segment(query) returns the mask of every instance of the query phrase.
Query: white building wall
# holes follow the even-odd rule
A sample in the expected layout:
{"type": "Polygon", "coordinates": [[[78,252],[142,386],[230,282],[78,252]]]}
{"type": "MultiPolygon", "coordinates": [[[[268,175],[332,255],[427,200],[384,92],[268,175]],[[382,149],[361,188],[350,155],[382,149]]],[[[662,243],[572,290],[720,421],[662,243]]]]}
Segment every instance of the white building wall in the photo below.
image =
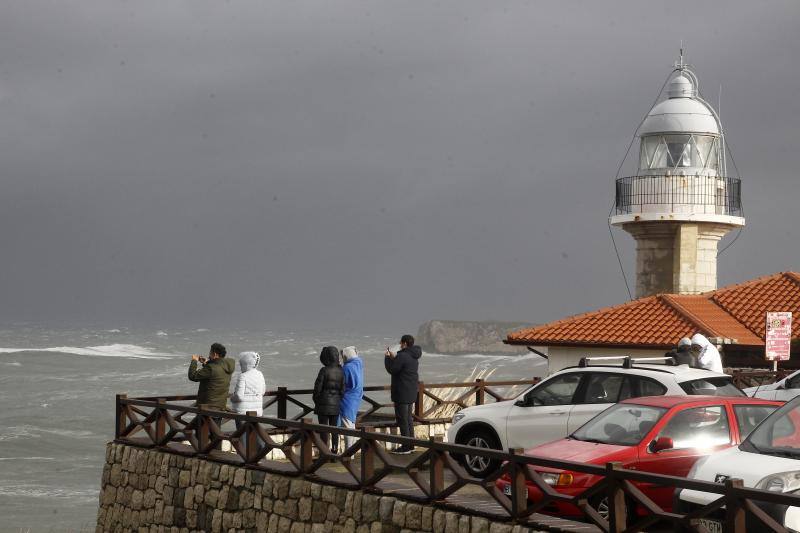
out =
{"type": "Polygon", "coordinates": [[[663,357],[668,350],[664,349],[655,350],[622,348],[582,347],[550,346],[548,349],[548,375],[568,366],[577,366],[582,357],[626,356],[637,357],[663,357]]]}

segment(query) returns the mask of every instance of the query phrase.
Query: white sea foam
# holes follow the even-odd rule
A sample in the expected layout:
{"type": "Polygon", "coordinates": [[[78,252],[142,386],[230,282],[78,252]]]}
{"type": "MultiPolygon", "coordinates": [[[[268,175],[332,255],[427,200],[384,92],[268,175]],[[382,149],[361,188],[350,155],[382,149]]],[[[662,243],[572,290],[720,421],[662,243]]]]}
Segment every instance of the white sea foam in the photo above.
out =
{"type": "Polygon", "coordinates": [[[158,336],[167,336],[169,335],[165,332],[160,330],[155,334],[158,336]]]}
{"type": "Polygon", "coordinates": [[[28,461],[32,460],[41,461],[51,461],[57,459],[53,457],[33,456],[21,456],[19,457],[0,457],[0,461],[24,461],[28,460],[28,461]]]}
{"type": "Polygon", "coordinates": [[[117,357],[143,359],[157,359],[175,357],[186,357],[186,354],[180,354],[161,352],[157,352],[151,348],[129,344],[114,344],[108,345],[81,347],[73,347],[67,346],[39,348],[6,348],[0,347],[0,353],[44,352],[58,353],[97,357],[117,357]]]}

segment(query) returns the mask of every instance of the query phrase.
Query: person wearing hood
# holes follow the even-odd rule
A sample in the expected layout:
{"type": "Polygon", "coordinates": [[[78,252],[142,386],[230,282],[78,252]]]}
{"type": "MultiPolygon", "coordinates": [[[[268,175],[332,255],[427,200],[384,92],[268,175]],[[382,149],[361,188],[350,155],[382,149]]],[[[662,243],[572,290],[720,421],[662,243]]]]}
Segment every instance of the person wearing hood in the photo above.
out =
{"type": "Polygon", "coordinates": [[[698,368],[703,368],[714,372],[723,373],[723,368],[719,351],[704,335],[697,333],[691,339],[691,353],[695,356],[698,368]]]}
{"type": "MultiPolygon", "coordinates": [[[[239,354],[239,363],[241,372],[238,377],[231,397],[232,409],[239,414],[245,414],[250,411],[256,412],[257,416],[261,416],[263,412],[263,397],[266,391],[265,379],[261,371],[257,368],[260,361],[260,355],[253,351],[246,351],[239,354]]],[[[263,440],[257,435],[258,444],[263,445],[263,440]]],[[[235,426],[239,429],[242,424],[238,419],[235,426]]]]}
{"type": "Polygon", "coordinates": [[[259,417],[263,412],[263,399],[266,389],[265,380],[262,372],[257,368],[260,361],[260,356],[257,352],[251,351],[246,351],[239,354],[239,363],[241,371],[234,387],[234,391],[231,396],[231,402],[234,411],[240,414],[245,414],[249,411],[255,411],[259,417]]]}
{"type": "Polygon", "coordinates": [[[228,393],[231,377],[235,369],[235,361],[226,358],[226,348],[221,344],[215,343],[211,345],[207,359],[194,354],[188,371],[188,380],[199,383],[196,404],[201,405],[206,404],[211,408],[217,410],[226,410],[228,393]],[[198,369],[198,363],[203,367],[198,369]]]}
{"type": "MultiPolygon", "coordinates": [[[[344,388],[344,374],[339,362],[339,350],[333,346],[326,346],[321,350],[320,359],[323,366],[319,371],[314,386],[313,398],[315,405],[315,411],[321,424],[333,426],[337,425],[344,388]]],[[[331,452],[337,453],[338,438],[334,434],[330,448],[331,452]]],[[[328,445],[328,433],[321,433],[320,438],[328,445]]]]}
{"type": "MultiPolygon", "coordinates": [[[[363,362],[354,346],[348,346],[342,350],[344,382],[344,391],[340,406],[340,415],[341,425],[349,429],[355,429],[355,424],[359,409],[363,396],[364,375],[363,362]]],[[[354,445],[357,439],[356,437],[344,436],[345,449],[349,448],[354,445]]]]}
{"type": "Polygon", "coordinates": [[[697,365],[694,357],[691,351],[691,340],[686,337],[679,340],[677,348],[672,350],[666,354],[667,357],[671,357],[676,365],[681,365],[685,364],[695,368],[697,365]]]}
{"type": "MultiPolygon", "coordinates": [[[[391,376],[391,399],[394,403],[397,422],[402,436],[414,437],[413,427],[412,407],[417,398],[418,386],[418,372],[419,360],[423,354],[420,347],[415,345],[415,338],[410,335],[402,335],[400,342],[400,350],[395,354],[390,351],[388,346],[385,355],[385,368],[391,376]]],[[[410,454],[413,450],[413,446],[404,446],[394,451],[401,454],[410,454]]]]}

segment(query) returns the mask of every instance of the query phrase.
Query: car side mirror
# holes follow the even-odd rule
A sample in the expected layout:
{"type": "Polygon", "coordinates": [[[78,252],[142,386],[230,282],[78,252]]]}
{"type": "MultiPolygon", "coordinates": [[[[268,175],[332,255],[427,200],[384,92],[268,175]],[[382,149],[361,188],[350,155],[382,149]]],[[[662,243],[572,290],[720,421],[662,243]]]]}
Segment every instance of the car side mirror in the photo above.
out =
{"type": "Polygon", "coordinates": [[[673,449],[674,445],[673,439],[670,437],[659,437],[653,441],[650,448],[652,452],[657,453],[664,450],[673,449]]]}
{"type": "Polygon", "coordinates": [[[776,386],[776,390],[784,390],[790,388],[791,388],[789,383],[788,382],[784,380],[784,381],[780,383],[776,386]]]}
{"type": "Polygon", "coordinates": [[[538,401],[536,397],[531,395],[522,398],[522,399],[516,401],[514,405],[521,407],[530,407],[539,405],[543,405],[541,401],[538,401]]]}

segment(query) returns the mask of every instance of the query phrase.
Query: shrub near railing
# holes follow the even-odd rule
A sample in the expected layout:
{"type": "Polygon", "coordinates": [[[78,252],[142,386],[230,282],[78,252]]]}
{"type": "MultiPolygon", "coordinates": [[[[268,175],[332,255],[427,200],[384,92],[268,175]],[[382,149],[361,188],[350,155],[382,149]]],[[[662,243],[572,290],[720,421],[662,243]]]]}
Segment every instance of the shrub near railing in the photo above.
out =
{"type": "Polygon", "coordinates": [[[299,476],[319,482],[353,489],[381,493],[388,481],[410,480],[415,490],[398,492],[395,496],[459,511],[536,526],[536,513],[556,500],[568,502],[580,510],[585,520],[595,524],[603,531],[624,532],[640,531],[660,522],[691,531],[704,531],[701,519],[724,512],[725,531],[744,533],[747,516],[759,523],[758,531],[787,531],[759,507],[758,503],[800,506],[800,496],[746,488],[736,478],[720,484],[623,469],[616,463],[599,466],[524,455],[520,449],[502,451],[443,443],[439,437],[425,440],[376,433],[369,427],[353,430],[315,424],[307,419],[295,420],[235,414],[166,402],[162,399],[133,399],[117,395],[115,442],[208,459],[289,476],[299,476]],[[697,490],[720,495],[719,499],[688,514],[664,511],[636,487],[637,482],[697,490]],[[537,469],[543,466],[594,475],[599,480],[576,497],[560,493],[545,483],[537,469]],[[483,480],[469,476],[455,458],[466,454],[502,461],[500,466],[483,480]],[[495,505],[495,510],[476,510],[477,505],[468,505],[453,496],[467,486],[478,487],[495,505]],[[356,443],[339,454],[333,454],[319,436],[320,432],[357,438],[356,443]],[[387,452],[387,445],[412,444],[421,451],[408,462],[387,452]],[[544,499],[533,504],[527,501],[527,481],[534,484],[544,493],[544,499]],[[647,512],[628,525],[627,505],[641,506],[647,512]],[[609,517],[604,518],[591,503],[605,497],[609,503],[609,517]],[[510,495],[506,496],[494,483],[504,475],[511,479],[510,495]],[[282,461],[264,459],[271,450],[280,450],[287,458],[282,461]],[[234,453],[217,452],[216,448],[224,440],[232,442],[234,453]],[[239,429],[225,432],[221,427],[230,421],[239,421],[239,429]],[[279,443],[271,437],[275,429],[289,437],[279,443]],[[337,464],[345,473],[336,471],[337,464]]]}

